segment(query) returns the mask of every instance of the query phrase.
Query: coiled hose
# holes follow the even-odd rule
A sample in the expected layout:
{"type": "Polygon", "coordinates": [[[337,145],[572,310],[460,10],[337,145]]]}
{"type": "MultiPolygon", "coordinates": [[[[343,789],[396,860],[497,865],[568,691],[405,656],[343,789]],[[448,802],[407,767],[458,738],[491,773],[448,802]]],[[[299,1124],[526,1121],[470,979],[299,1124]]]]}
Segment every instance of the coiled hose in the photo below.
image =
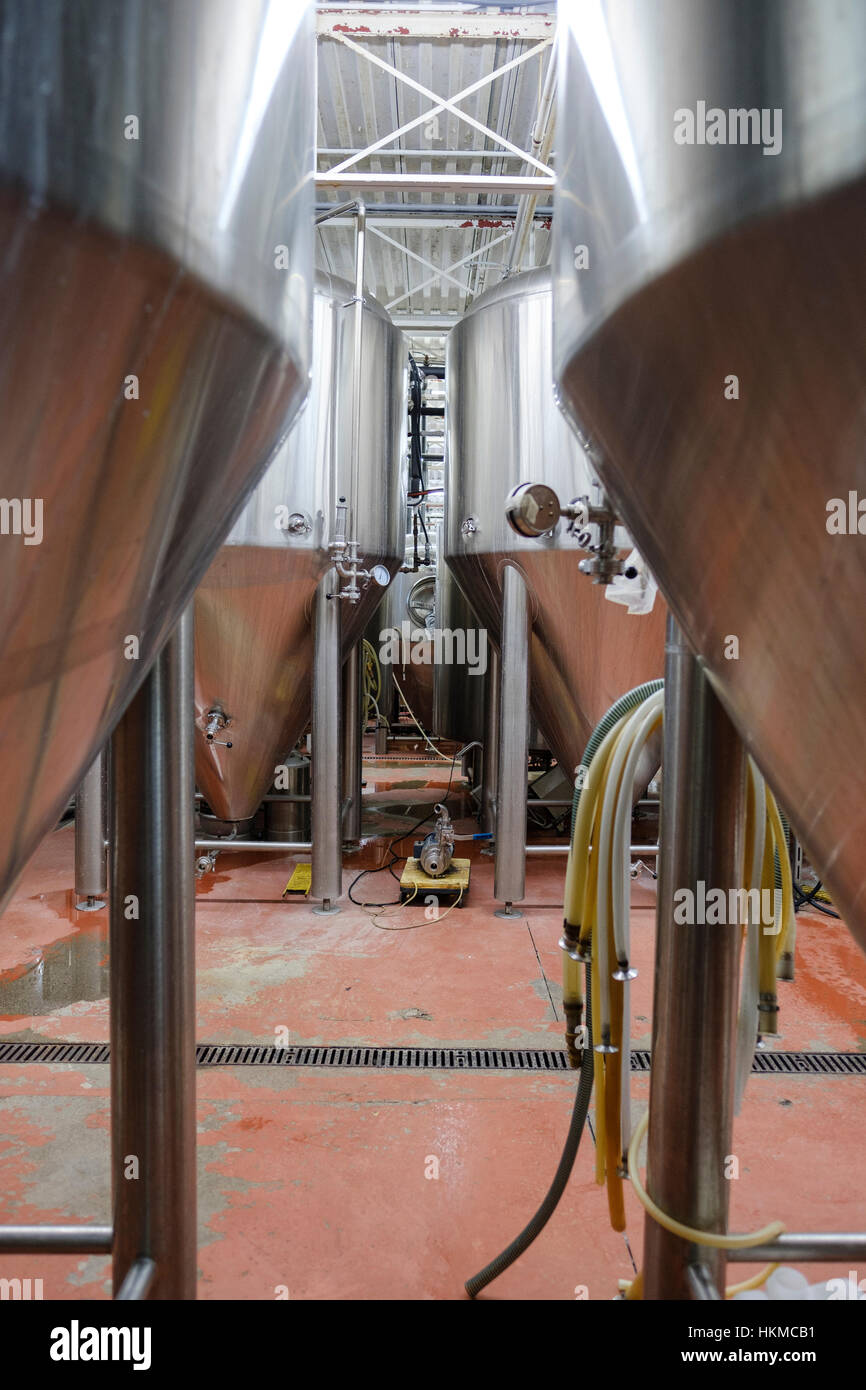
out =
{"type": "MultiPolygon", "coordinates": [[[[664,680],[659,678],[640,685],[620,697],[601,719],[594,730],[589,740],[580,766],[584,776],[604,738],[623,716],[633,710],[651,695],[664,688],[664,680]]],[[[576,775],[572,806],[571,833],[573,839],[575,825],[583,784],[583,777],[576,775]]]]}
{"type": "Polygon", "coordinates": [[[588,1112],[594,1078],[594,1053],[592,1045],[591,991],[590,968],[586,966],[586,1038],[570,1124],[563,1151],[551,1185],[543,1201],[525,1228],[501,1253],[477,1274],[465,1282],[465,1290],[473,1299],[491,1282],[500,1275],[525,1252],[550,1219],[568,1182],[577,1154],[588,1112]]]}

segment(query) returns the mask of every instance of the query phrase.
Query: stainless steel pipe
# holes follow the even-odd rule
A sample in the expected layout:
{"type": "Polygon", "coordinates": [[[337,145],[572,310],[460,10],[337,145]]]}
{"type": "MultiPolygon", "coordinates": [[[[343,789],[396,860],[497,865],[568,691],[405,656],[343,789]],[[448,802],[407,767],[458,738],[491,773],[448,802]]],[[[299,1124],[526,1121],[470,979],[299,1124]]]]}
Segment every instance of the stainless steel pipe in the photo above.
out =
{"type": "Polygon", "coordinates": [[[35,1225],[1,1225],[0,1230],[0,1254],[108,1254],[112,1251],[113,1233],[111,1226],[35,1225]]]}
{"type": "Polygon", "coordinates": [[[312,854],[311,897],[320,901],[319,913],[337,911],[335,904],[342,892],[342,817],[340,763],[341,741],[341,624],[340,601],[337,596],[340,580],[332,568],[322,578],[317,591],[315,614],[313,682],[311,790],[312,798],[312,854]]]}
{"type": "Polygon", "coordinates": [[[496,808],[499,750],[500,718],[500,657],[492,643],[488,643],[488,667],[486,687],[486,695],[480,819],[481,830],[496,834],[496,808]]]}
{"type": "Polygon", "coordinates": [[[494,896],[505,905],[495,915],[507,917],[521,916],[512,904],[523,899],[525,892],[525,855],[529,701],[529,600],[525,581],[520,571],[509,563],[503,572],[503,598],[500,676],[500,707],[496,818],[494,896]]]}
{"type": "Polygon", "coordinates": [[[344,804],[348,802],[343,820],[343,840],[357,845],[361,838],[362,812],[362,760],[363,748],[361,722],[362,700],[362,672],[363,650],[360,641],[352,648],[343,665],[342,752],[342,787],[344,804]]]}
{"type": "Polygon", "coordinates": [[[110,959],[112,1174],[114,1220],[113,1281],[117,1292],[139,1258],[153,1259],[157,1266],[150,1297],[160,1299],[195,1299],[197,1259],[196,1200],[195,1024],[194,932],[195,904],[193,813],[194,803],[194,721],[192,615],[188,607],[116,729],[112,742],[110,959]]]}
{"type": "Polygon", "coordinates": [[[132,1264],[120,1288],[115,1296],[115,1301],[142,1301],[148,1297],[156,1275],[156,1266],[154,1261],[148,1258],[141,1258],[132,1264]]]}
{"type": "Polygon", "coordinates": [[[75,797],[74,848],[76,909],[82,911],[94,911],[104,908],[107,889],[107,860],[105,846],[105,775],[106,757],[103,749],[97,755],[81,782],[75,797]]]}
{"type": "Polygon", "coordinates": [[[702,1262],[696,1262],[687,1266],[686,1273],[688,1287],[692,1298],[697,1301],[723,1301],[718,1288],[713,1281],[706,1264],[702,1262]]]}
{"type": "Polygon", "coordinates": [[[728,1259],[733,1262],[747,1263],[800,1261],[809,1263],[842,1260],[866,1260],[866,1233],[806,1233],[784,1232],[774,1240],[760,1245],[728,1251],[728,1259]]]}
{"type": "Polygon", "coordinates": [[[312,848],[312,841],[277,841],[265,840],[223,839],[218,838],[197,839],[194,845],[195,851],[206,851],[234,852],[244,851],[277,853],[296,852],[309,852],[312,848]]]}
{"type": "MultiPolygon", "coordinates": [[[[739,737],[674,620],[669,618],[666,645],[664,742],[656,954],[646,1190],[663,1211],[689,1226],[709,1233],[726,1231],[730,1185],[725,1176],[725,1157],[731,1153],[735,1040],[740,942],[740,926],[677,925],[674,920],[674,895],[677,890],[697,891],[698,882],[726,892],[738,886],[742,861],[742,828],[745,798],[745,756],[739,737]]],[[[694,1258],[694,1248],[647,1217],[645,1223],[644,1298],[685,1300],[692,1297],[687,1271],[694,1258]]],[[[725,1283],[725,1253],[702,1246],[701,1255],[712,1283],[721,1290],[725,1283]]]]}
{"type": "MultiPolygon", "coordinates": [[[[523,847],[525,855],[568,854],[571,846],[567,843],[562,844],[528,844],[523,847]]],[[[631,845],[630,854],[648,858],[657,856],[659,852],[659,845],[631,845]]]]}

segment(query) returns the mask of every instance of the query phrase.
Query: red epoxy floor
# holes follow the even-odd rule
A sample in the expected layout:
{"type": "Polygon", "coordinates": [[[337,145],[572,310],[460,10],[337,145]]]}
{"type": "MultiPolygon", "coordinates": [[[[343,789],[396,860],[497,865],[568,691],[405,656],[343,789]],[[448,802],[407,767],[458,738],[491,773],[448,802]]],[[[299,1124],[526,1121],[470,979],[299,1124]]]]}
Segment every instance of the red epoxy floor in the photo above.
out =
{"type": "MultiPolygon", "coordinates": [[[[200,1297],[271,1299],[280,1285],[294,1298],[450,1299],[463,1297],[463,1281],[513,1238],[540,1200],[556,1166],[573,1099],[574,1078],[547,1074],[258,1070],[235,1068],[198,1072],[200,1297]]],[[[199,884],[197,918],[198,1039],[269,1043],[285,1028],[294,1042],[561,1046],[559,938],[564,857],[528,860],[525,917],[510,923],[493,917],[492,864],[472,845],[472,884],[468,904],[431,923],[415,905],[378,917],[346,903],[335,917],[315,917],[307,904],[279,900],[294,861],[268,854],[221,855],[216,873],[199,884]]],[[[731,1228],[745,1230],[779,1217],[793,1229],[866,1228],[862,1175],[866,1142],[866,1078],[752,1077],[733,1141],[741,1173],[732,1190],[731,1228]]],[[[92,1040],[107,1038],[106,913],[78,914],[72,893],[72,831],[51,835],[33,859],[0,926],[0,1036],[92,1040]]],[[[0,1221],[109,1220],[107,1067],[0,1066],[0,1221]]],[[[641,1260],[642,1212],[628,1191],[628,1237],[610,1231],[604,1193],[593,1184],[593,1146],[586,1135],[567,1194],[539,1241],[484,1297],[504,1299],[609,1299],[641,1260]]],[[[780,986],[782,1049],[866,1050],[866,962],[840,923],[806,913],[799,918],[797,981],[780,986]]],[[[447,783],[448,765],[368,766],[365,833],[398,834],[447,783]]],[[[0,1258],[0,1276],[43,1278],[45,1298],[102,1298],[110,1292],[105,1258],[0,1258]]],[[[634,1045],[649,1045],[655,888],[647,876],[633,888],[634,1045]]],[[[394,880],[382,874],[360,880],[358,895],[375,900],[397,896],[394,880]]],[[[369,846],[345,859],[344,886],[365,866],[382,862],[381,849],[369,846]]],[[[646,1102],[648,1079],[634,1077],[635,1120],[646,1102]]],[[[849,1272],[815,1267],[810,1278],[849,1272]]]]}

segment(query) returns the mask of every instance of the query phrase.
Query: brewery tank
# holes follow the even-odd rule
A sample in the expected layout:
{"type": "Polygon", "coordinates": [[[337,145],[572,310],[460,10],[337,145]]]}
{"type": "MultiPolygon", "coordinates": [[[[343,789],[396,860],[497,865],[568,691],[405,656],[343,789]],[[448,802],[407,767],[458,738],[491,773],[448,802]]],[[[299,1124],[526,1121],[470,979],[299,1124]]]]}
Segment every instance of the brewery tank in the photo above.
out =
{"type": "Polygon", "coordinates": [[[508,277],[478,298],[449,335],[447,357],[445,558],[466,597],[498,649],[500,644],[504,569],[513,564],[526,581],[530,606],[530,691],[532,710],[560,765],[567,770],[576,769],[595,723],[624,691],[663,672],[664,614],[658,601],[648,615],[631,615],[577,568],[586,555],[563,521],[539,540],[516,534],[506,519],[505,501],[512,490],[523,482],[545,482],[564,501],[591,493],[592,473],[574,432],[556,404],[552,383],[552,297],[550,271],[544,268],[508,277]]]}
{"type": "Polygon", "coordinates": [[[866,489],[863,419],[866,379],[862,305],[866,294],[866,11],[860,1],[778,0],[603,0],[589,29],[582,4],[560,3],[559,149],[555,226],[556,370],[563,398],[602,478],[752,754],[763,770],[860,943],[866,948],[866,896],[862,868],[866,823],[862,763],[866,734],[865,555],[860,508],[866,489]]]}
{"type": "MultiPolygon", "coordinates": [[[[195,595],[196,772],[198,784],[212,812],[223,822],[244,822],[255,813],[279,766],[306,728],[311,713],[314,601],[318,582],[330,565],[338,499],[346,498],[348,536],[355,539],[366,567],[383,566],[392,578],[402,559],[405,518],[404,450],[406,358],[403,335],[372,295],[365,294],[362,321],[360,437],[353,450],[354,349],[354,287],[342,279],[319,274],[314,295],[312,386],[308,403],[207,572],[195,595]]],[[[382,596],[382,588],[371,581],[356,604],[340,601],[343,652],[346,657],[382,596]]]]}
{"type": "Polygon", "coordinates": [[[299,407],[306,390],[312,256],[315,38],[312,5],[224,0],[169,0],[159,6],[91,0],[85,5],[9,0],[0,11],[0,416],[0,493],[4,501],[0,559],[0,907],[29,855],[52,825],[133,694],[299,407]]]}

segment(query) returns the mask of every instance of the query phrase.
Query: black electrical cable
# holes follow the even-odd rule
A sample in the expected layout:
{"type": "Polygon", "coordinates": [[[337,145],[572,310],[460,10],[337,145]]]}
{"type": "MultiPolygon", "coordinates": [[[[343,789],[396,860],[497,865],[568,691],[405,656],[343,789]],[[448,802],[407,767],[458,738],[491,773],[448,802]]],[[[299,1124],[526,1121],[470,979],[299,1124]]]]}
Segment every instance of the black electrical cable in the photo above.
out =
{"type": "Polygon", "coordinates": [[[587,1116],[594,1078],[594,1053],[592,1045],[591,984],[590,967],[586,966],[586,1045],[583,1050],[580,1073],[569,1128],[561,1158],[549,1190],[536,1213],[514,1241],[476,1275],[465,1282],[465,1289],[473,1299],[491,1282],[500,1275],[525,1252],[550,1219],[566,1187],[574,1165],[587,1116]]]}
{"type": "Polygon", "coordinates": [[[840,921],[840,914],[817,900],[816,895],[822,888],[822,881],[818,880],[809,892],[804,892],[799,885],[793,885],[795,911],[800,911],[804,906],[813,909],[840,921]]]}
{"type": "MultiPolygon", "coordinates": [[[[352,890],[362,877],[387,871],[398,881],[393,866],[405,857],[394,853],[394,846],[411,836],[431,819],[435,812],[435,805],[426,815],[413,826],[390,841],[388,845],[389,857],[386,863],[375,869],[362,869],[350,883],[347,893],[349,900],[356,906],[377,908],[400,905],[401,898],[382,903],[363,902],[353,897],[352,890]]],[[[448,784],[444,797],[438,799],[436,804],[446,805],[451,792],[455,764],[457,758],[463,750],[461,748],[452,761],[448,784]]]]}
{"type": "Polygon", "coordinates": [[[425,539],[424,565],[428,565],[431,563],[430,556],[430,543],[429,536],[423,516],[419,510],[416,514],[423,531],[425,539]]]}
{"type": "Polygon", "coordinates": [[[410,493],[417,493],[425,488],[426,480],[424,475],[423,454],[421,443],[420,417],[423,404],[423,378],[412,355],[409,353],[410,379],[410,433],[409,488],[410,493]]]}

